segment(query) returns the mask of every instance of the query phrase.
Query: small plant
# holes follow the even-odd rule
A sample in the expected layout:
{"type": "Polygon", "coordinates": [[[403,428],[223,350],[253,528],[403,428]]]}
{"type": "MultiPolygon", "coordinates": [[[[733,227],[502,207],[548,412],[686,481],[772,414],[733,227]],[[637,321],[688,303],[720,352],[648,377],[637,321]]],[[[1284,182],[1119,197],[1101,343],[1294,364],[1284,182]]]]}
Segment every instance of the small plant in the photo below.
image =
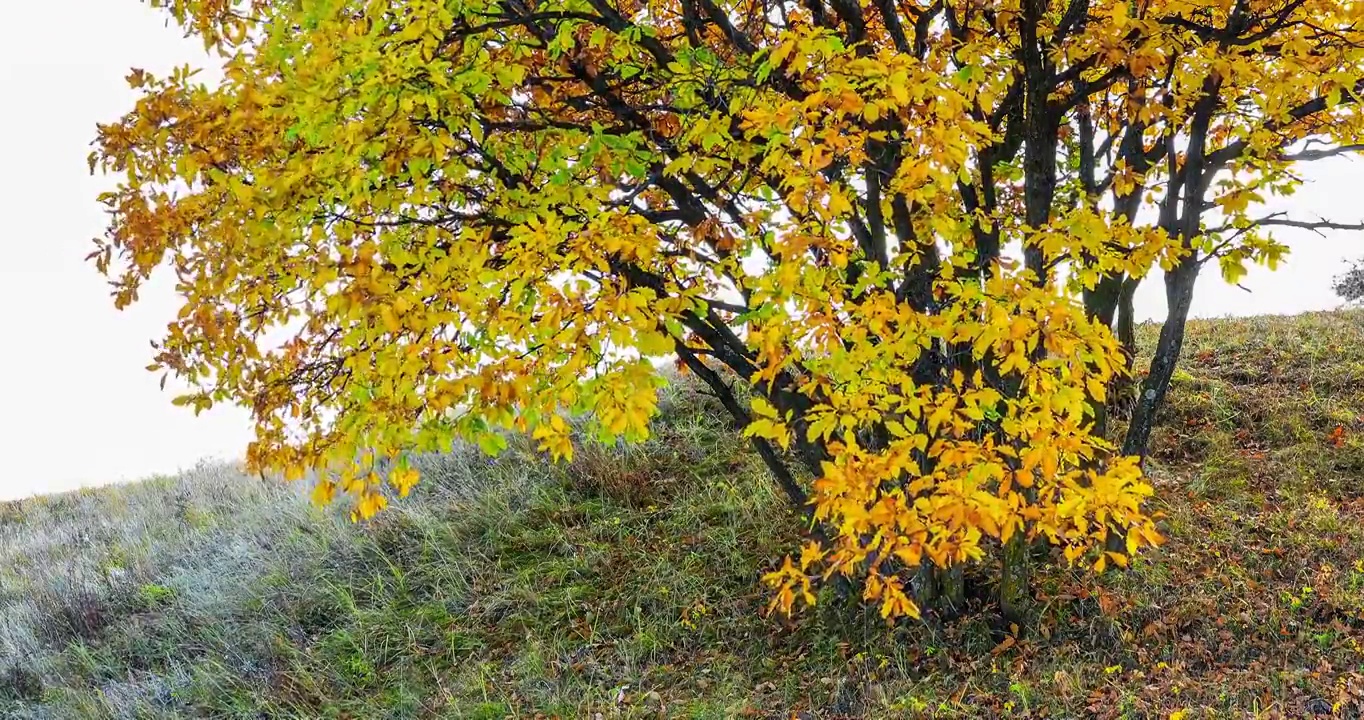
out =
{"type": "Polygon", "coordinates": [[[1287,591],[1282,592],[1282,597],[1286,606],[1295,611],[1301,610],[1306,603],[1309,597],[1314,591],[1312,587],[1308,586],[1304,586],[1298,593],[1287,591]]]}
{"type": "Polygon", "coordinates": [[[19,525],[25,522],[25,516],[24,507],[21,502],[11,502],[9,503],[0,503],[0,528],[9,525],[19,525]]]}
{"type": "Polygon", "coordinates": [[[354,635],[346,630],[339,630],[332,633],[324,642],[330,655],[346,681],[358,687],[370,687],[378,678],[376,668],[366,655],[364,647],[354,635]]]}
{"type": "Polygon", "coordinates": [[[171,588],[156,584],[148,584],[139,587],[136,597],[138,605],[145,610],[149,610],[169,604],[175,597],[175,591],[171,588]]]}
{"type": "Polygon", "coordinates": [[[710,611],[703,600],[697,600],[690,606],[683,611],[682,625],[689,630],[697,630],[703,619],[710,611]]]}
{"type": "Polygon", "coordinates": [[[0,673],[0,701],[38,702],[42,697],[44,688],[41,677],[35,672],[23,665],[14,663],[0,673]]]}
{"type": "Polygon", "coordinates": [[[83,584],[77,584],[72,587],[53,591],[50,595],[39,600],[39,606],[47,608],[46,619],[41,628],[45,637],[56,645],[62,645],[72,640],[89,641],[97,638],[112,620],[110,607],[106,599],[93,589],[83,584]]]}
{"type": "Polygon", "coordinates": [[[500,720],[512,713],[505,703],[497,702],[484,702],[475,706],[469,716],[478,720],[500,720]]]}
{"type": "Polygon", "coordinates": [[[1364,590],[1364,560],[1355,560],[1347,581],[1347,590],[1354,593],[1364,590]]]}
{"type": "Polygon", "coordinates": [[[1027,686],[1019,682],[1012,682],[1009,686],[1009,692],[1018,698],[1018,703],[1024,713],[1029,712],[1029,692],[1027,686]]]}

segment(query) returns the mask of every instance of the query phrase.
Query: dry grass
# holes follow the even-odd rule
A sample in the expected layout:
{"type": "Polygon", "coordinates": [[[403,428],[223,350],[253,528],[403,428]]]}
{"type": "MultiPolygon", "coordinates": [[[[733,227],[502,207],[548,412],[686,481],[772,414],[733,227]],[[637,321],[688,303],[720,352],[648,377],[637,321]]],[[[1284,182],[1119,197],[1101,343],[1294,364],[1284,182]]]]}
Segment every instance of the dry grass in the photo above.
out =
{"type": "Polygon", "coordinates": [[[799,532],[762,469],[707,400],[682,383],[671,388],[656,439],[640,447],[591,449],[567,468],[548,465],[519,443],[495,462],[466,451],[423,459],[428,479],[416,497],[363,528],[308,506],[297,493],[217,466],[147,483],[0,505],[0,718],[321,717],[347,718],[656,717],[1101,717],[1361,717],[1364,677],[1364,313],[1191,323],[1185,365],[1157,437],[1153,469],[1169,542],[1126,572],[1095,579],[1053,568],[1038,575],[1034,632],[1002,641],[985,606],[950,628],[886,627],[860,609],[832,602],[795,625],[762,617],[758,576],[799,532]]]}

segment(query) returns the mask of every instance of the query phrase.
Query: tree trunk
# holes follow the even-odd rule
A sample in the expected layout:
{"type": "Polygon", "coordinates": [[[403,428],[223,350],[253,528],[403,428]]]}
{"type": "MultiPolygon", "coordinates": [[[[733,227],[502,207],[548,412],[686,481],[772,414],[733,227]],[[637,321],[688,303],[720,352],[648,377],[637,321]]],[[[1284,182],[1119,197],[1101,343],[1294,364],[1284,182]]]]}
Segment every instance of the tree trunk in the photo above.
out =
{"type": "Polygon", "coordinates": [[[1164,400],[1182,348],[1187,319],[1200,266],[1199,262],[1192,256],[1186,256],[1165,278],[1168,311],[1147,376],[1142,385],[1123,446],[1123,454],[1145,458],[1158,411],[1164,400]]]}
{"type": "Polygon", "coordinates": [[[1161,213],[1162,226],[1171,237],[1179,238],[1183,242],[1186,253],[1175,267],[1165,275],[1167,313],[1148,374],[1142,386],[1123,447],[1124,454],[1145,458],[1158,411],[1163,402],[1182,348],[1186,323],[1201,262],[1191,242],[1200,232],[1204,201],[1211,174],[1205,174],[1205,145],[1213,113],[1219,105],[1221,77],[1213,72],[1204,78],[1202,96],[1196,104],[1186,149],[1184,166],[1176,171],[1173,136],[1167,136],[1170,185],[1161,213]]]}
{"type": "Polygon", "coordinates": [[[1028,543],[1021,532],[1017,532],[1004,544],[1002,569],[999,587],[999,600],[1001,613],[1005,621],[1024,627],[1030,596],[1029,561],[1028,543]]]}
{"type": "Polygon", "coordinates": [[[1120,344],[1124,355],[1124,373],[1115,378],[1110,389],[1110,406],[1115,407],[1121,417],[1129,415],[1132,404],[1132,389],[1138,349],[1136,344],[1133,300],[1135,292],[1140,283],[1140,279],[1129,278],[1124,281],[1120,295],[1116,321],[1116,337],[1120,344]]]}
{"type": "MultiPolygon", "coordinates": [[[[1092,290],[1085,290],[1082,295],[1087,316],[1093,321],[1112,329],[1120,304],[1124,282],[1124,276],[1104,276],[1092,290]]],[[[1091,396],[1087,399],[1095,415],[1094,434],[1104,438],[1108,432],[1108,416],[1107,403],[1091,396]]]]}
{"type": "Polygon", "coordinates": [[[1134,301],[1135,292],[1141,281],[1139,278],[1129,278],[1123,281],[1120,293],[1116,324],[1116,336],[1127,356],[1129,371],[1133,366],[1137,351],[1135,334],[1134,301]]]}
{"type": "Polygon", "coordinates": [[[938,576],[940,591],[939,601],[942,617],[947,618],[954,618],[960,616],[965,607],[965,591],[964,568],[959,564],[946,569],[938,569],[938,576]]]}
{"type": "Polygon", "coordinates": [[[1126,542],[1126,528],[1122,528],[1109,523],[1107,530],[1107,534],[1105,538],[1104,551],[1127,555],[1126,542]]]}
{"type": "Polygon", "coordinates": [[[938,571],[935,564],[925,556],[921,561],[915,580],[915,586],[914,599],[922,611],[936,611],[939,604],[939,594],[938,571]]]}
{"type": "MultiPolygon", "coordinates": [[[[1132,301],[1134,292],[1139,280],[1120,275],[1103,277],[1094,289],[1084,291],[1084,301],[1087,314],[1092,320],[1115,330],[1115,335],[1122,346],[1125,369],[1130,373],[1134,360],[1135,347],[1134,328],[1132,322],[1132,301]]],[[[1087,400],[1094,411],[1095,419],[1093,433],[1101,438],[1109,435],[1109,404],[1129,391],[1130,376],[1121,373],[1111,382],[1106,399],[1101,401],[1091,395],[1087,400]]],[[[1125,552],[1125,529],[1109,525],[1105,550],[1120,553],[1125,552]]]]}
{"type": "MultiPolygon", "coordinates": [[[[1019,21],[1019,59],[1023,69],[1024,119],[1024,213],[1027,227],[1042,228],[1049,222],[1057,184],[1057,150],[1059,143],[1060,114],[1053,111],[1050,105],[1050,80],[1054,67],[1044,41],[1039,35],[1039,29],[1049,10],[1048,0],[1022,0],[1019,21]]],[[[1045,285],[1045,262],[1041,249],[1024,244],[1025,267],[1034,273],[1038,284],[1045,285]]]]}

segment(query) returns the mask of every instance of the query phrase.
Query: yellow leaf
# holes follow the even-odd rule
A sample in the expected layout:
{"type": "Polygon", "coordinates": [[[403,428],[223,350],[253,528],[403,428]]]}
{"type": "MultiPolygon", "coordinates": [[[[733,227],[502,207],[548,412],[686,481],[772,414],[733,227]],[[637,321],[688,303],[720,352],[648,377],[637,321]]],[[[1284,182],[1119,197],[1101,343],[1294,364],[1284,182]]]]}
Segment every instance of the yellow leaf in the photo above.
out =
{"type": "Polygon", "coordinates": [[[313,504],[319,507],[329,505],[334,499],[336,492],[336,486],[329,481],[324,479],[317,482],[312,491],[311,496],[311,500],[313,504]]]}
{"type": "Polygon", "coordinates": [[[391,333],[396,333],[400,331],[402,326],[392,307],[388,305],[382,305],[379,310],[381,319],[386,329],[391,333]]]}
{"type": "Polygon", "coordinates": [[[774,419],[778,418],[778,412],[766,399],[760,396],[754,396],[750,402],[750,406],[756,416],[764,418],[770,418],[774,419]]]}

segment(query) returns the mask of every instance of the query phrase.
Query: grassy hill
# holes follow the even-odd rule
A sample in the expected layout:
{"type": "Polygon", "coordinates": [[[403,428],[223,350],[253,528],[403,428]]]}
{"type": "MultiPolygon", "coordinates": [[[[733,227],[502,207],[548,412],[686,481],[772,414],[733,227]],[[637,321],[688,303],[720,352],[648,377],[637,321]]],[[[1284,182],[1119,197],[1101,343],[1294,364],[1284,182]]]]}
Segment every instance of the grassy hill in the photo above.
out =
{"type": "Polygon", "coordinates": [[[422,459],[427,478],[416,497],[361,528],[306,503],[299,488],[281,488],[215,465],[176,477],[0,505],[0,718],[327,718],[1124,717],[1361,717],[1364,699],[1364,312],[1190,323],[1186,359],[1157,436],[1152,467],[1169,542],[1127,571],[1097,580],[1054,568],[1037,577],[1036,631],[1002,641],[984,607],[950,628],[886,627],[873,615],[831,605],[794,623],[760,616],[766,598],[756,579],[799,532],[756,458],[743,448],[709,399],[682,383],[669,389],[657,438],[639,447],[586,449],[571,466],[548,465],[520,444],[495,461],[468,451],[422,459]]]}

